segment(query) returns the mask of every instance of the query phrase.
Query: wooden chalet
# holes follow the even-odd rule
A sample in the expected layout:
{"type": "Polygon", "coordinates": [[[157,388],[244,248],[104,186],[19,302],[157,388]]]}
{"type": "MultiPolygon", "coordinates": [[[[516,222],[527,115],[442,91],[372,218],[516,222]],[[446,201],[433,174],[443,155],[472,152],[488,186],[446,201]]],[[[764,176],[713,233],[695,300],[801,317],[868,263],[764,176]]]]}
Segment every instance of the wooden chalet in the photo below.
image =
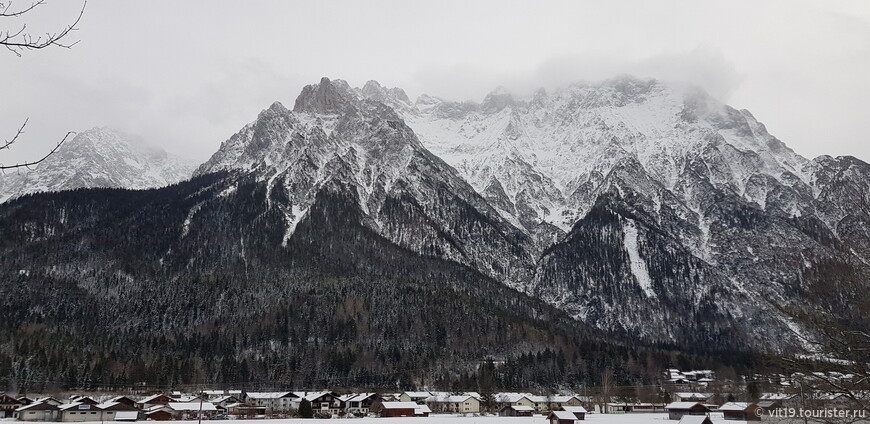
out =
{"type": "Polygon", "coordinates": [[[549,414],[547,418],[550,424],[574,424],[577,420],[576,416],[572,413],[567,411],[554,411],[549,414]]]}
{"type": "Polygon", "coordinates": [[[0,397],[0,418],[12,418],[14,414],[15,410],[25,405],[19,400],[5,394],[1,394],[0,397]]]}
{"type": "Polygon", "coordinates": [[[721,406],[718,410],[723,413],[724,419],[728,420],[757,421],[761,419],[760,409],[757,404],[742,402],[730,402],[721,406]]]}
{"type": "Polygon", "coordinates": [[[698,402],[673,402],[665,406],[665,408],[669,415],[669,419],[674,420],[680,420],[683,416],[690,415],[706,415],[711,412],[709,408],[698,402]]]}
{"type": "Polygon", "coordinates": [[[530,406],[526,405],[507,405],[502,408],[499,412],[499,416],[512,417],[530,417],[534,415],[534,408],[530,406]]]}

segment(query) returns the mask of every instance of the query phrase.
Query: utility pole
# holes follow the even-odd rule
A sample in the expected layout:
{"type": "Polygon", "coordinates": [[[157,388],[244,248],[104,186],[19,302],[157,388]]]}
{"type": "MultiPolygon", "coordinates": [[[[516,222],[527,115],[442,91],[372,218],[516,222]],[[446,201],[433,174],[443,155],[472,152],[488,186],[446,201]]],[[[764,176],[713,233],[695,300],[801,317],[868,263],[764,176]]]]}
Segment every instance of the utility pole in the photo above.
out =
{"type": "Polygon", "coordinates": [[[200,390],[200,392],[198,395],[200,401],[199,408],[198,419],[198,423],[201,424],[202,419],[202,415],[203,397],[202,390],[200,390]]]}

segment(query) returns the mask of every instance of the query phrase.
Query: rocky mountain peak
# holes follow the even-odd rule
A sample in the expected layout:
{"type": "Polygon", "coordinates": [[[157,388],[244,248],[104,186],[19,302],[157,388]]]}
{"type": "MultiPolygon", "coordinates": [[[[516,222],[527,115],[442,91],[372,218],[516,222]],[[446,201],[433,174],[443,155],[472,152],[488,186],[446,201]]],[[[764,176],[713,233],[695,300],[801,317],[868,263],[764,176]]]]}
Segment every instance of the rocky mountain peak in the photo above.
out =
{"type": "Polygon", "coordinates": [[[496,113],[514,104],[514,98],[508,90],[502,86],[500,86],[486,96],[481,104],[481,110],[485,113],[496,113]]]}
{"type": "Polygon", "coordinates": [[[302,91],[295,101],[293,112],[308,112],[322,114],[339,114],[346,111],[356,101],[356,97],[349,85],[344,80],[339,80],[331,81],[328,77],[323,77],[319,83],[304,87],[302,91]]]}

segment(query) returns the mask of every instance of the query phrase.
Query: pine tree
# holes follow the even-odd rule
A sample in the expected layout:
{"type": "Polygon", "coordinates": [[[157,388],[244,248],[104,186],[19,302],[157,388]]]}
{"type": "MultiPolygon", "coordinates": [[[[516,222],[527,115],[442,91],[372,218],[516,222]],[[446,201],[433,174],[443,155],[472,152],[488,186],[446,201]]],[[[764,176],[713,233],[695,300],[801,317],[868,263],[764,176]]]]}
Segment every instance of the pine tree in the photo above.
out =
{"type": "Polygon", "coordinates": [[[300,403],[299,413],[302,418],[313,418],[314,414],[310,401],[306,399],[302,399],[300,403]]]}

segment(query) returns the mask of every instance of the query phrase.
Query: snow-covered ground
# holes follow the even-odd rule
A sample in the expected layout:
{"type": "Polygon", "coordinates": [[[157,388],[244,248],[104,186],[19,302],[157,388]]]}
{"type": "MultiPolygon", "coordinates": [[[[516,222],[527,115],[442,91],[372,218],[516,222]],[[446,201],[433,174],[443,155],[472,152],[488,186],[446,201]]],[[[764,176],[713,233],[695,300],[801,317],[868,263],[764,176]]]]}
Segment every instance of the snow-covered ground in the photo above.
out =
{"type": "MultiPolygon", "coordinates": [[[[425,418],[376,418],[340,419],[338,421],[353,423],[363,423],[402,424],[407,423],[430,424],[547,424],[546,416],[536,415],[532,417],[468,416],[444,415],[433,415],[425,418]]],[[[676,420],[668,420],[667,414],[657,413],[653,414],[647,413],[640,413],[636,414],[588,414],[584,423],[595,424],[678,424],[676,420]]],[[[307,424],[321,422],[320,420],[304,419],[271,419],[269,420],[231,420],[232,424],[307,424]]],[[[727,423],[721,415],[714,413],[710,416],[714,423],[721,424],[727,423]]],[[[746,424],[746,421],[734,421],[728,420],[727,424],[746,424]]],[[[172,421],[178,423],[196,423],[195,419],[188,421],[172,421]]]]}

